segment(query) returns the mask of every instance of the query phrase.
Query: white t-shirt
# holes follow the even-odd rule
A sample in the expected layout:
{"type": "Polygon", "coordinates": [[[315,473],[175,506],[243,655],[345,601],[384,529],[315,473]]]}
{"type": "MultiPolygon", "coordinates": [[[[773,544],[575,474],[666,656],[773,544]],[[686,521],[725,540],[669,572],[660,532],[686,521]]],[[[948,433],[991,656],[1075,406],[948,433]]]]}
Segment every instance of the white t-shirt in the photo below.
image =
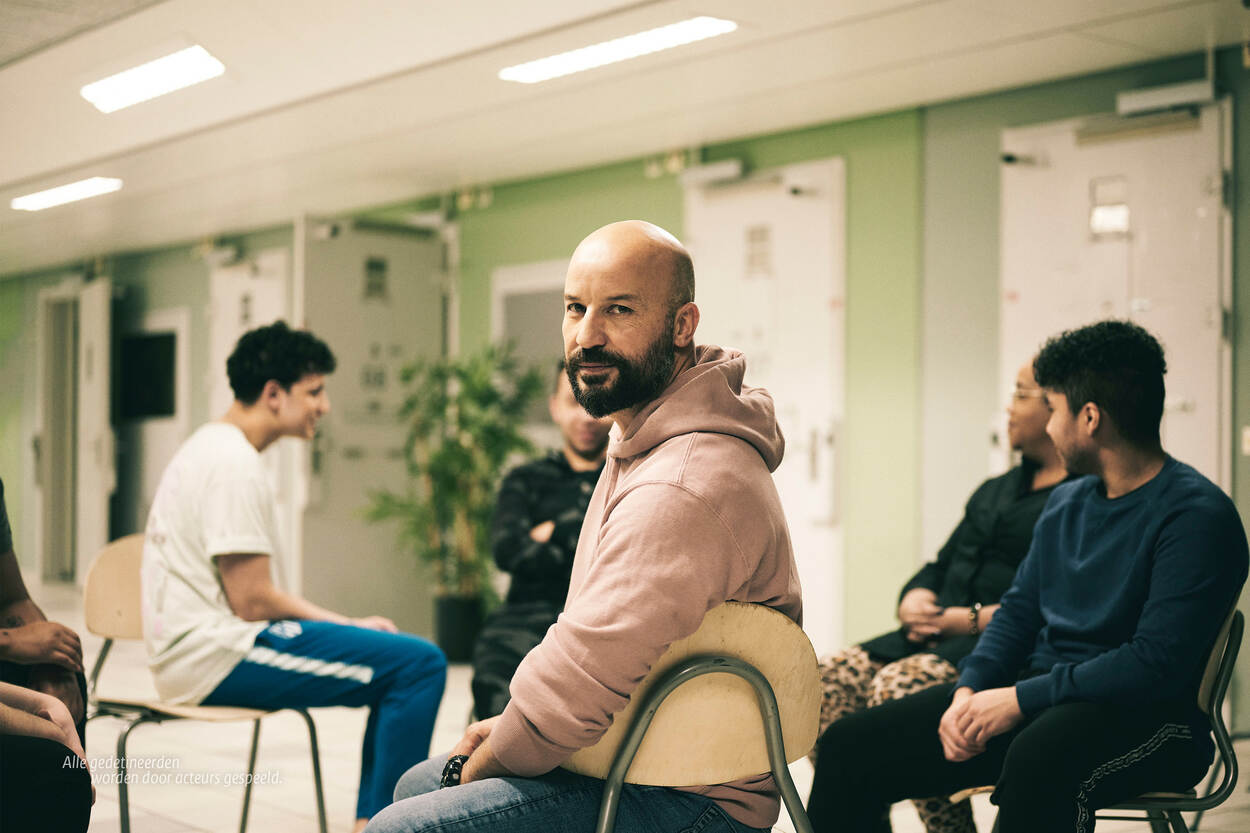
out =
{"type": "Polygon", "coordinates": [[[158,694],[170,703],[197,704],[217,687],[250,649],[267,622],[248,622],[235,615],[226,599],[215,556],[236,553],[267,554],[276,585],[280,557],[273,492],[258,453],[238,427],[219,421],[202,426],[180,447],[162,475],[148,520],[143,554],[142,581],[144,638],[158,694]]]}

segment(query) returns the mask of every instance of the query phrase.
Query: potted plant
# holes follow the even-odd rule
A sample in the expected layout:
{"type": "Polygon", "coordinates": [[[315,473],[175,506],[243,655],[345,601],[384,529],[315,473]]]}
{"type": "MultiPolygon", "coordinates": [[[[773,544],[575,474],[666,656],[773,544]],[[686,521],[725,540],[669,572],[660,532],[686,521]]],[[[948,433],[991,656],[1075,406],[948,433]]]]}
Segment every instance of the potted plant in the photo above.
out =
{"type": "Polygon", "coordinates": [[[406,391],[399,418],[406,427],[404,454],[408,475],[406,492],[374,491],[366,514],[371,521],[399,520],[399,543],[434,568],[436,640],[452,662],[469,660],[488,603],[496,599],[490,580],[492,562],[490,532],[496,490],[506,465],[518,453],[533,453],[533,446],[521,431],[531,404],[541,396],[546,382],[538,369],[523,370],[510,347],[489,346],[471,355],[416,361],[400,371],[406,391]]]}

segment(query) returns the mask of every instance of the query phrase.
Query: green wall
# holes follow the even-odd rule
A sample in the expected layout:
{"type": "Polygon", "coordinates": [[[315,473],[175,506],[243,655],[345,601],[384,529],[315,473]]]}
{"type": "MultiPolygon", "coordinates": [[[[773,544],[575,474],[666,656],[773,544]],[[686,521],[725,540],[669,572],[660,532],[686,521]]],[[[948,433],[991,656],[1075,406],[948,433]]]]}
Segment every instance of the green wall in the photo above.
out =
{"type": "MultiPolygon", "coordinates": [[[[1234,186],[1233,274],[1234,346],[1233,371],[1233,424],[1234,496],[1242,515],[1243,523],[1250,530],[1250,456],[1240,452],[1241,431],[1250,429],[1250,70],[1244,68],[1239,50],[1226,50],[1220,54],[1217,69],[1221,88],[1234,97],[1233,154],[1234,186]]],[[[1247,707],[1243,713],[1250,715],[1250,687],[1246,688],[1244,701],[1247,707]]]]}
{"type": "Polygon", "coordinates": [[[24,309],[24,287],[21,282],[0,283],[0,388],[11,394],[0,397],[0,480],[6,483],[4,498],[8,515],[14,527],[16,552],[21,556],[23,549],[20,538],[26,523],[26,506],[24,490],[19,487],[22,482],[22,461],[26,452],[20,439],[23,435],[21,422],[24,397],[11,393],[21,389],[21,378],[18,357],[22,352],[19,345],[25,330],[24,309]]]}
{"type": "MultiPolygon", "coordinates": [[[[893,625],[892,598],[915,566],[918,536],[919,384],[921,121],[917,111],[906,112],[713,145],[704,149],[705,162],[738,157],[752,170],[831,156],[844,157],[847,171],[847,395],[845,484],[846,588],[845,627],[849,639],[864,638],[893,625]]],[[[496,267],[568,257],[585,234],[606,223],[627,218],[647,219],[682,235],[682,188],[673,176],[646,180],[641,160],[495,187],[491,207],[461,213],[461,346],[469,350],[489,339],[490,275],[496,267]]]]}
{"type": "MultiPolygon", "coordinates": [[[[1243,64],[1239,50],[1226,50],[1219,55],[1217,72],[1221,88],[1234,97],[1234,183],[1233,280],[1233,449],[1233,496],[1240,510],[1244,526],[1250,531],[1250,456],[1241,452],[1241,434],[1250,429],[1250,137],[1250,73],[1243,64]]],[[[1243,661],[1235,677],[1232,700],[1235,728],[1243,730],[1250,725],[1250,668],[1243,661]]],[[[1250,613],[1247,594],[1243,591],[1241,608],[1250,613]]]]}

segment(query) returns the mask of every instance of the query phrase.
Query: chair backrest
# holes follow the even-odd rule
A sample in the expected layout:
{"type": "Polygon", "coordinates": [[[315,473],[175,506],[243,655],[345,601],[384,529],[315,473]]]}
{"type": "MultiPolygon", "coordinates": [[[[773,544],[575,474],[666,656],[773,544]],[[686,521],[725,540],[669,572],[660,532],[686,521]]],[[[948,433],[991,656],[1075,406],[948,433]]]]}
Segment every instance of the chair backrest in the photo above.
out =
{"type": "MultiPolygon", "coordinates": [[[[696,633],[671,645],[636,689],[625,709],[614,716],[613,724],[596,745],[575,752],[562,766],[570,771],[605,779],[642,700],[661,675],[680,661],[695,656],[726,656],[740,659],[755,667],[768,679],[778,703],[787,762],[803,757],[815,743],[818,730],[821,684],[815,653],[802,629],[782,613],[761,605],[728,602],[708,612],[696,633]]],[[[714,672],[689,681],[669,695],[658,710],[625,778],[626,782],[665,786],[723,783],[770,771],[761,711],[751,685],[739,677],[714,672]]]]}
{"type": "Polygon", "coordinates": [[[1232,667],[1239,651],[1244,625],[1244,617],[1235,607],[1226,618],[1221,629],[1214,642],[1208,658],[1198,693],[1198,707],[1208,715],[1220,709],[1231,677],[1232,667]],[[1230,655],[1227,663],[1223,662],[1226,655],[1230,655]]]}
{"type": "Polygon", "coordinates": [[[133,534],[114,541],[102,549],[93,562],[87,574],[84,591],[84,612],[86,629],[94,634],[110,639],[141,639],[143,635],[141,612],[141,581],[140,577],[144,536],[140,534],[133,534]]]}

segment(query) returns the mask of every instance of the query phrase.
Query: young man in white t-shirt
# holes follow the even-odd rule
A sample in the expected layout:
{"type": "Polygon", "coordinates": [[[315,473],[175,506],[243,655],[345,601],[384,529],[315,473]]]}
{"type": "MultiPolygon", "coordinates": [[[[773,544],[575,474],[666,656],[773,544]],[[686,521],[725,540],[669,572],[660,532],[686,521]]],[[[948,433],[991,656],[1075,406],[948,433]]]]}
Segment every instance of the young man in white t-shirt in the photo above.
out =
{"type": "Polygon", "coordinates": [[[308,331],[295,331],[280,322],[245,333],[226,363],[235,400],[222,419],[202,426],[180,447],[162,476],[147,524],[142,573],[145,642],[158,693],[169,702],[241,706],[268,709],[341,705],[371,707],[364,739],[356,830],[390,801],[397,778],[409,767],[427,756],[434,720],[444,687],[446,661],[440,649],[424,639],[402,633],[385,617],[348,618],[281,589],[281,565],[273,496],[259,453],[282,436],[312,438],[318,422],[330,409],[324,378],[335,369],[335,359],[327,346],[308,331]]]}

